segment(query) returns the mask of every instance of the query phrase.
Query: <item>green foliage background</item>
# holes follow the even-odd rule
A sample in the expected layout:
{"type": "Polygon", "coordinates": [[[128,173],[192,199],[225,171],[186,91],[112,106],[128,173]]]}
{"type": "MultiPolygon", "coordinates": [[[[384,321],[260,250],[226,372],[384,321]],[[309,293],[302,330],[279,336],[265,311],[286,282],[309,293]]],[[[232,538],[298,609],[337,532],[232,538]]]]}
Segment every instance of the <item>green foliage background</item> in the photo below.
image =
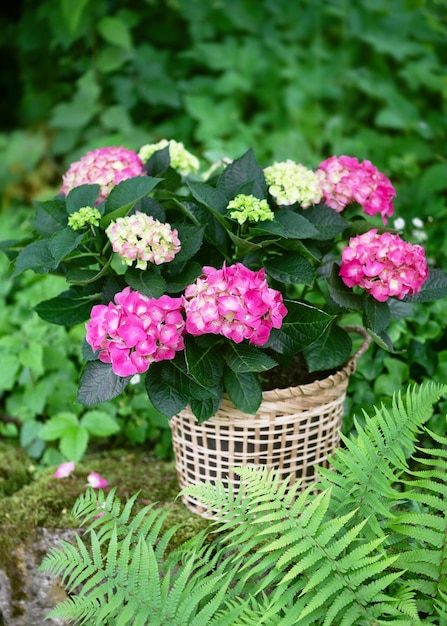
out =
{"type": "MultiPolygon", "coordinates": [[[[416,242],[423,236],[428,258],[447,269],[446,193],[447,189],[446,139],[447,135],[447,5],[445,0],[201,0],[24,0],[1,10],[0,21],[2,70],[0,76],[0,188],[2,195],[2,221],[13,234],[25,232],[32,198],[48,198],[59,190],[60,177],[72,161],[94,147],[116,144],[133,148],[165,137],[183,141],[188,149],[212,161],[222,156],[237,157],[253,146],[261,165],[289,158],[313,167],[332,154],[346,154],[370,160],[390,177],[397,190],[394,215],[406,219],[405,238],[416,242]],[[413,218],[423,220],[415,231],[413,218]]],[[[445,382],[447,374],[446,307],[442,304],[417,306],[411,319],[394,326],[399,354],[383,354],[373,349],[362,359],[351,385],[348,415],[385,397],[406,384],[428,378],[445,382]]],[[[41,282],[27,278],[3,288],[4,305],[0,314],[9,323],[0,324],[0,355],[17,360],[16,379],[0,386],[8,416],[34,424],[27,429],[33,446],[42,421],[64,407],[42,391],[40,410],[32,416],[10,400],[47,377],[46,361],[36,347],[23,354],[5,338],[13,325],[42,344],[45,333],[31,328],[32,321],[17,310],[17,289],[24,289],[22,304],[33,306],[32,288],[41,282]]],[[[70,338],[66,336],[56,342],[73,371],[78,369],[70,338]]],[[[145,441],[148,429],[133,424],[136,441],[145,441]]],[[[16,436],[14,423],[0,424],[0,433],[16,436]]]]}

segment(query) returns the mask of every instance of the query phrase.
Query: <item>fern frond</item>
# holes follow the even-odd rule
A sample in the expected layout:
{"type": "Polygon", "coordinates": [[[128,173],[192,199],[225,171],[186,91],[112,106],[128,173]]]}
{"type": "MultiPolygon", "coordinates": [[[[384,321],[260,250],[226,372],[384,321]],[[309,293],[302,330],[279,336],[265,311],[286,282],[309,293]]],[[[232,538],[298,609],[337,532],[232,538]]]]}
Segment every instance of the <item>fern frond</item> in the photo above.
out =
{"type": "MultiPolygon", "coordinates": [[[[370,543],[360,538],[367,520],[352,527],[348,523],[355,512],[334,519],[329,513],[331,506],[331,494],[329,490],[313,496],[308,492],[299,495],[294,503],[288,506],[284,501],[276,498],[271,486],[274,482],[266,469],[242,467],[235,470],[241,478],[244,494],[244,503],[240,511],[233,504],[232,515],[225,520],[226,533],[222,541],[231,538],[232,564],[237,566],[238,575],[245,588],[249,587],[249,592],[255,596],[266,589],[266,579],[269,586],[284,590],[293,586],[295,607],[302,605],[296,623],[304,623],[299,620],[317,620],[334,605],[338,607],[339,593],[348,586],[344,605],[334,612],[334,624],[340,617],[340,613],[355,604],[357,608],[349,614],[366,618],[371,612],[370,607],[376,603],[373,618],[377,617],[377,603],[384,610],[391,611],[392,605],[391,600],[383,597],[383,591],[402,574],[397,571],[389,571],[398,556],[384,556],[382,546],[385,537],[374,538],[370,543]],[[371,600],[370,593],[376,589],[377,600],[371,600]],[[264,516],[258,514],[268,506],[269,513],[264,516]],[[366,596],[363,602],[361,592],[366,596]]],[[[187,490],[195,496],[200,492],[208,498],[204,505],[214,504],[212,493],[198,486],[196,491],[193,486],[187,490]]],[[[220,504],[224,513],[231,508],[232,503],[221,498],[220,504]]]]}
{"type": "Polygon", "coordinates": [[[407,459],[415,452],[418,435],[433,411],[433,405],[443,394],[447,393],[447,386],[428,382],[418,387],[410,387],[405,395],[398,393],[394,395],[392,406],[388,408],[383,405],[375,409],[374,415],[370,417],[365,414],[365,423],[363,427],[356,423],[356,434],[343,439],[345,446],[334,453],[331,463],[335,471],[331,470],[319,469],[321,476],[321,489],[332,488],[333,512],[337,515],[356,509],[357,513],[352,520],[354,524],[363,519],[369,519],[364,533],[369,533],[369,538],[385,533],[386,520],[391,519],[394,514],[393,510],[401,503],[402,493],[394,487],[408,468],[407,459]]]}

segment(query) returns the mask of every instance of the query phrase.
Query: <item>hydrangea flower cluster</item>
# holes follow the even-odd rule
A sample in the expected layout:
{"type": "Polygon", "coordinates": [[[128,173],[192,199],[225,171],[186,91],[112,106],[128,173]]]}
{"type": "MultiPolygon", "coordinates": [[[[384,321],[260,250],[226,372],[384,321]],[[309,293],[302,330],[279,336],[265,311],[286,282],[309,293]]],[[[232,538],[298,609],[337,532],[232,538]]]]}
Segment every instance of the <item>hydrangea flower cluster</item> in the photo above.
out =
{"type": "Polygon", "coordinates": [[[240,263],[218,269],[207,266],[203,267],[203,276],[185,289],[184,304],[186,315],[186,331],[192,335],[200,335],[208,333],[219,334],[237,343],[247,339],[252,345],[261,346],[267,342],[272,328],[280,328],[287,311],[280,292],[268,287],[263,268],[256,272],[249,269],[240,263]]]}
{"type": "Polygon", "coordinates": [[[95,305],[92,309],[90,318],[86,325],[86,340],[94,351],[99,351],[98,358],[105,363],[110,363],[115,374],[125,377],[146,372],[152,362],[173,359],[177,351],[183,350],[184,346],[183,334],[185,323],[182,314],[182,299],[164,295],[157,299],[148,297],[127,287],[115,295],[115,302],[111,302],[107,305],[95,305]]]}
{"type": "Polygon", "coordinates": [[[149,215],[136,211],[135,214],[120,218],[113,222],[107,227],[106,232],[114,250],[129,267],[135,262],[138,269],[146,270],[148,262],[158,265],[172,261],[181,248],[177,230],[171,228],[170,224],[162,223],[149,215]]]}
{"type": "Polygon", "coordinates": [[[291,160],[286,161],[274,164],[265,168],[264,173],[270,193],[279,205],[291,205],[299,202],[304,209],[320,201],[322,194],[320,183],[321,173],[312,171],[300,164],[297,164],[291,160]]]}
{"type": "Polygon", "coordinates": [[[179,172],[183,176],[187,176],[188,174],[198,172],[200,165],[199,161],[193,154],[186,150],[183,143],[172,140],[163,139],[155,144],[147,144],[141,147],[138,154],[140,158],[144,163],[156,152],[168,146],[169,146],[169,154],[171,167],[179,172]]]}
{"type": "Polygon", "coordinates": [[[62,177],[63,182],[61,193],[66,195],[74,188],[84,184],[96,184],[101,185],[96,205],[105,200],[114,186],[126,179],[136,176],[146,174],[143,170],[143,163],[136,152],[122,147],[111,146],[97,149],[90,151],[79,160],[71,164],[68,170],[62,177]]]}
{"type": "Polygon", "coordinates": [[[101,215],[98,209],[86,206],[81,208],[77,211],[71,214],[68,219],[68,225],[74,230],[79,230],[88,225],[99,226],[101,215]]]}
{"type": "Polygon", "coordinates": [[[380,213],[384,224],[393,213],[393,199],[396,194],[395,190],[389,179],[374,166],[368,159],[360,163],[357,158],[346,156],[333,156],[319,164],[321,190],[323,197],[322,201],[339,213],[349,204],[355,202],[361,205],[366,214],[372,216],[380,213]]]}
{"type": "Polygon", "coordinates": [[[268,204],[267,200],[263,199],[261,200],[252,195],[239,194],[227,205],[227,210],[230,210],[230,217],[242,225],[247,221],[255,222],[274,219],[274,214],[268,204]]]}
{"type": "Polygon", "coordinates": [[[399,235],[386,232],[381,234],[377,234],[377,229],[372,229],[364,234],[351,238],[348,246],[342,251],[342,261],[339,273],[343,281],[348,287],[359,286],[372,295],[376,300],[383,302],[392,296],[402,299],[408,294],[412,295],[419,292],[422,285],[428,276],[428,270],[424,250],[420,245],[408,243],[401,239],[399,235]]]}

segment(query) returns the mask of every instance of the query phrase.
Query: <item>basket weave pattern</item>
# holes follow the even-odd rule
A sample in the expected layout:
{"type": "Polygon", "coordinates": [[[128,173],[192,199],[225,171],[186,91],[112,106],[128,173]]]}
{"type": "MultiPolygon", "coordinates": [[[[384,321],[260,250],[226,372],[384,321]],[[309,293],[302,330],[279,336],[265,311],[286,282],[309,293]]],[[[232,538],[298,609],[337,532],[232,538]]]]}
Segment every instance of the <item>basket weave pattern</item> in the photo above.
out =
{"type": "MultiPolygon", "coordinates": [[[[170,420],[174,453],[180,488],[183,489],[200,481],[209,482],[222,481],[226,489],[231,482],[235,493],[239,487],[239,477],[234,474],[233,468],[250,465],[263,465],[278,471],[282,479],[291,476],[291,484],[301,477],[303,489],[314,481],[314,465],[328,466],[327,459],[339,445],[341,425],[349,376],[355,371],[357,359],[370,343],[366,336],[361,347],[342,370],[322,380],[318,380],[308,384],[263,392],[263,399],[256,415],[248,415],[236,409],[228,398],[224,397],[218,412],[211,419],[199,424],[188,406],[170,420]]],[[[208,512],[191,495],[182,495],[186,507],[204,517],[214,517],[213,512],[208,512]]]]}

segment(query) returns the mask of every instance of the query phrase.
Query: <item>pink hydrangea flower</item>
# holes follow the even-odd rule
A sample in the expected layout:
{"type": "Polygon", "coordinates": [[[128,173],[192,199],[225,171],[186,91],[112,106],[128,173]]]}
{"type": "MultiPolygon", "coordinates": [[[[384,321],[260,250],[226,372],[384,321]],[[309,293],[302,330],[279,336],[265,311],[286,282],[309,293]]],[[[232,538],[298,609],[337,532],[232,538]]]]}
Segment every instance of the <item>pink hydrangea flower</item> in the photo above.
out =
{"type": "Polygon", "coordinates": [[[177,230],[171,228],[169,224],[163,223],[146,214],[137,211],[132,215],[119,218],[107,227],[106,232],[114,250],[123,260],[129,266],[136,262],[136,267],[143,270],[147,268],[148,262],[158,265],[172,261],[181,248],[177,230]]]}
{"type": "Polygon", "coordinates": [[[53,476],[58,479],[68,477],[75,469],[75,463],[72,461],[68,462],[66,462],[59,465],[56,471],[53,476]]]}
{"type": "Polygon", "coordinates": [[[176,352],[184,348],[183,335],[185,324],[182,314],[182,298],[174,298],[164,295],[157,299],[148,297],[127,287],[123,291],[115,295],[115,303],[111,302],[107,305],[96,305],[92,308],[90,320],[86,324],[86,339],[94,351],[99,350],[99,359],[105,363],[111,363],[113,371],[120,376],[126,377],[145,372],[152,362],[173,359],[176,352]]]}
{"type": "Polygon", "coordinates": [[[186,331],[193,335],[200,335],[208,333],[220,334],[239,344],[246,338],[252,345],[263,345],[267,342],[272,328],[280,328],[287,311],[280,292],[268,287],[264,269],[255,272],[239,263],[219,269],[207,266],[203,267],[203,276],[185,289],[184,304],[186,315],[186,331]]]}
{"type": "Polygon", "coordinates": [[[102,489],[107,487],[108,486],[108,482],[106,478],[102,477],[99,473],[95,472],[91,471],[93,472],[90,472],[87,478],[88,485],[95,489],[102,489]]]}
{"type": "Polygon", "coordinates": [[[84,184],[100,184],[100,189],[96,205],[105,200],[114,186],[126,179],[140,175],[144,175],[143,164],[137,153],[123,147],[112,146],[97,149],[90,151],[78,161],[71,164],[68,170],[62,177],[63,183],[61,191],[65,196],[74,188],[84,184]]]}
{"type": "Polygon", "coordinates": [[[319,170],[323,175],[320,181],[323,198],[323,202],[338,212],[342,211],[348,204],[356,202],[361,205],[365,213],[372,216],[380,213],[384,224],[393,213],[393,199],[396,195],[395,190],[389,179],[374,166],[370,161],[366,160],[360,163],[357,158],[346,156],[333,156],[319,164],[319,170]]]}
{"type": "Polygon", "coordinates": [[[368,232],[350,239],[349,246],[343,249],[342,261],[339,273],[344,283],[349,287],[358,286],[364,289],[377,300],[382,302],[391,297],[404,298],[407,294],[412,295],[420,291],[421,287],[428,275],[428,270],[423,246],[408,243],[402,240],[399,235],[389,233],[377,234],[377,229],[373,229],[368,232]]]}

